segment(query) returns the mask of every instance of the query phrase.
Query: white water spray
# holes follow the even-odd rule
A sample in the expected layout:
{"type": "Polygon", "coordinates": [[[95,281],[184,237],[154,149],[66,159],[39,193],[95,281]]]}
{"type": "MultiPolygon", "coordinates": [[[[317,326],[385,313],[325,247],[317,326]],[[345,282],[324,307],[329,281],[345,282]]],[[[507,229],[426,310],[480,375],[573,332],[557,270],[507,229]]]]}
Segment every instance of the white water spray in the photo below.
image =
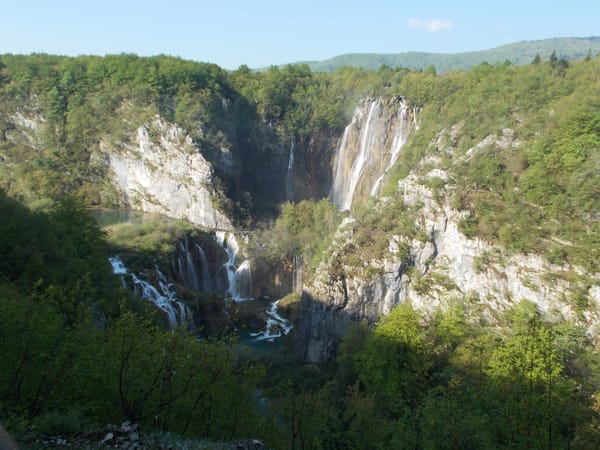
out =
{"type": "Polygon", "coordinates": [[[142,299],[150,301],[158,308],[164,312],[166,316],[169,328],[173,329],[180,325],[184,325],[187,321],[188,309],[186,305],[178,300],[171,284],[168,284],[164,275],[156,266],[155,270],[158,281],[158,288],[153,285],[149,282],[140,278],[134,273],[128,271],[119,256],[108,258],[114,274],[119,275],[123,279],[129,274],[135,291],[142,299]]]}
{"type": "Polygon", "coordinates": [[[386,175],[397,161],[401,150],[408,138],[411,129],[418,129],[415,108],[410,121],[407,105],[402,97],[378,97],[364,99],[354,111],[352,121],[346,128],[336,152],[333,174],[333,182],[330,199],[340,210],[349,210],[356,195],[368,195],[375,196],[379,194],[380,186],[386,175]]]}
{"type": "MultiPolygon", "coordinates": [[[[369,159],[370,148],[373,144],[375,135],[370,132],[374,120],[377,116],[376,112],[378,111],[380,104],[379,98],[371,103],[365,124],[360,133],[360,141],[358,154],[352,165],[349,176],[346,178],[340,169],[345,164],[344,160],[348,158],[347,152],[348,126],[345,131],[340,148],[341,153],[338,160],[338,165],[334,176],[333,203],[337,205],[340,210],[349,210],[351,206],[353,195],[365,165],[369,159]]],[[[351,126],[357,122],[358,118],[352,120],[351,126]]]]}
{"type": "Polygon", "coordinates": [[[292,201],[294,196],[293,183],[294,154],[294,149],[295,145],[293,137],[292,137],[290,145],[290,149],[288,162],[286,182],[286,200],[292,201]]]}
{"type": "Polygon", "coordinates": [[[288,334],[291,330],[292,326],[289,321],[281,316],[278,311],[278,306],[279,300],[272,303],[270,309],[266,311],[267,316],[268,316],[265,328],[259,332],[250,334],[257,341],[266,341],[273,342],[274,339],[288,334]]]}
{"type": "Polygon", "coordinates": [[[408,133],[406,125],[406,121],[407,109],[405,104],[403,103],[399,111],[399,118],[398,122],[392,143],[391,154],[390,160],[381,176],[377,179],[370,193],[371,196],[378,196],[379,187],[381,182],[396,162],[400,154],[400,151],[408,139],[408,133]]]}
{"type": "Polygon", "coordinates": [[[235,237],[232,233],[226,233],[218,230],[215,234],[215,240],[220,247],[227,253],[227,261],[222,265],[226,272],[228,283],[226,295],[238,302],[252,299],[252,281],[250,265],[250,261],[246,259],[236,268],[236,258],[239,250],[239,246],[235,237]]]}

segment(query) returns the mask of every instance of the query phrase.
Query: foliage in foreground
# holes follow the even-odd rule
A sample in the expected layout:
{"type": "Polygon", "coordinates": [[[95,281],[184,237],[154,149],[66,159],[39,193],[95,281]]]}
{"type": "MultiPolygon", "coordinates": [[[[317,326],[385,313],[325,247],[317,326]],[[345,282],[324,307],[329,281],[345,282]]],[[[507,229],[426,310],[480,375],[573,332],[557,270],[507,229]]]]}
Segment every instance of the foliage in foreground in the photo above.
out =
{"type": "Polygon", "coordinates": [[[143,430],[163,430],[186,436],[230,441],[246,437],[258,437],[274,448],[479,448],[594,448],[600,441],[598,355],[580,327],[542,314],[525,300],[504,315],[502,329],[492,329],[478,319],[477,305],[450,302],[448,310],[426,315],[404,303],[374,326],[352,325],[343,341],[335,368],[302,368],[290,361],[275,362],[267,374],[263,365],[252,362],[228,339],[200,340],[183,330],[166,331],[153,324],[111,277],[100,231],[87,218],[86,212],[72,203],[61,203],[53,213],[35,213],[3,195],[0,204],[4,219],[0,225],[0,244],[7,264],[0,265],[0,351],[4,358],[0,371],[0,411],[8,429],[20,437],[37,430],[68,432],[129,420],[139,422],[143,430]],[[92,277],[91,265],[99,257],[104,269],[92,277]],[[65,262],[64,266],[42,264],[43,260],[65,262]]]}
{"type": "Polygon", "coordinates": [[[199,339],[184,329],[168,331],[156,326],[140,304],[119,286],[118,279],[111,274],[106,244],[100,231],[85,210],[70,200],[61,201],[51,213],[34,213],[2,193],[0,199],[0,247],[3,257],[0,267],[0,353],[4,357],[0,372],[0,413],[19,435],[34,427],[55,423],[59,431],[80,431],[69,428],[135,421],[145,428],[170,431],[186,436],[231,440],[235,438],[266,434],[270,423],[256,411],[255,389],[262,377],[262,366],[243,360],[234,342],[228,339],[199,339]]]}
{"type": "Polygon", "coordinates": [[[284,397],[292,448],[415,449],[462,448],[469,449],[594,448],[600,441],[597,399],[600,385],[597,372],[598,356],[583,330],[571,324],[553,320],[537,311],[533,304],[523,301],[505,314],[503,330],[496,331],[474,321],[466,312],[466,305],[456,304],[447,311],[428,315],[415,311],[409,303],[404,303],[373,327],[362,324],[351,327],[342,343],[334,376],[315,386],[306,380],[284,397]]]}

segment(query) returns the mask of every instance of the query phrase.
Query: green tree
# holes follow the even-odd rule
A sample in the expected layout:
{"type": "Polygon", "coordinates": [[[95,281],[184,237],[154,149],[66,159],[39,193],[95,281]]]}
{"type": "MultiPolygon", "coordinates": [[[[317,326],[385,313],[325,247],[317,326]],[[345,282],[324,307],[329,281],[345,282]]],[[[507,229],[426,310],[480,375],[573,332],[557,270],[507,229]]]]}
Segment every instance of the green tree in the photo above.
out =
{"type": "Polygon", "coordinates": [[[428,381],[428,375],[433,363],[431,355],[419,314],[414,310],[409,302],[405,302],[394,309],[388,316],[384,317],[367,340],[363,349],[359,356],[359,378],[362,383],[393,410],[401,411],[404,406],[412,407],[418,405],[428,381]]]}
{"type": "Polygon", "coordinates": [[[523,301],[511,313],[512,324],[511,332],[504,341],[494,352],[487,372],[495,395],[490,396],[491,405],[497,418],[496,425],[496,440],[506,445],[521,448],[565,448],[573,438],[575,431],[573,417],[580,408],[583,399],[577,394],[575,381],[566,376],[564,364],[557,346],[557,331],[551,324],[545,323],[533,304],[523,301]],[[569,411],[569,415],[565,416],[563,411],[569,411]]]}

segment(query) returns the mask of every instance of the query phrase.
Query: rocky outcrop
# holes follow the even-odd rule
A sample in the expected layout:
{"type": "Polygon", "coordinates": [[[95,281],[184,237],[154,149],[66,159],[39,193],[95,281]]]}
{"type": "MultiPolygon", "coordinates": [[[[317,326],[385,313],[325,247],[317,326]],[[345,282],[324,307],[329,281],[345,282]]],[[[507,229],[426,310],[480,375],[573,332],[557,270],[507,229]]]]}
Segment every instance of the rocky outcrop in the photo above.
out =
{"type": "Polygon", "coordinates": [[[138,128],[133,143],[110,144],[106,141],[100,142],[100,148],[114,184],[120,193],[121,206],[147,212],[159,213],[167,216],[186,220],[196,225],[213,229],[231,230],[232,226],[228,218],[215,207],[213,200],[217,193],[214,189],[212,168],[182,129],[167,122],[158,116],[138,128]]]}
{"type": "MultiPolygon", "coordinates": [[[[416,212],[414,217],[418,238],[389,234],[387,249],[383,257],[375,259],[364,256],[351,264],[342,257],[349,247],[353,247],[353,218],[347,218],[341,226],[332,247],[331,256],[319,266],[315,280],[303,292],[299,325],[297,329],[297,356],[307,363],[323,363],[335,356],[337,343],[350,321],[376,320],[401,302],[410,300],[414,307],[427,312],[446,305],[453,299],[459,299],[471,310],[493,323],[501,313],[523,299],[533,302],[542,311],[550,315],[577,321],[592,331],[600,324],[600,274],[587,274],[575,266],[551,264],[537,254],[509,254],[503,248],[475,238],[469,238],[461,233],[459,223],[470,213],[451,207],[452,191],[441,197],[426,186],[431,179],[448,180],[448,174],[440,169],[434,169],[423,175],[412,174],[399,182],[397,192],[406,207],[412,207],[416,212]],[[576,292],[585,297],[589,307],[579,308],[573,299],[576,292]],[[401,247],[408,248],[408,252],[399,251],[401,247]]],[[[510,130],[503,130],[501,137],[488,137],[484,143],[467,152],[466,159],[490,143],[496,145],[513,145],[510,130]]],[[[386,199],[381,200],[379,207],[385,208],[386,199]]]]}

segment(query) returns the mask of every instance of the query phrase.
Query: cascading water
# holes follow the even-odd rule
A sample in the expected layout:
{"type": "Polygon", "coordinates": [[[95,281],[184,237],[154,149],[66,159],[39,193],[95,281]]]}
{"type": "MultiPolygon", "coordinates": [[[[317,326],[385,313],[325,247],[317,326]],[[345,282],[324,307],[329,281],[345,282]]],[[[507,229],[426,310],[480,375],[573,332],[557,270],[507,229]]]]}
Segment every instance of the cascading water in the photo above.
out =
{"type": "Polygon", "coordinates": [[[360,141],[358,153],[352,164],[349,174],[346,177],[342,169],[348,157],[346,149],[348,149],[348,137],[347,133],[352,126],[359,121],[362,115],[362,110],[358,110],[360,115],[346,128],[340,149],[340,154],[334,177],[334,183],[332,201],[337,205],[340,210],[349,210],[351,206],[354,191],[361,175],[368,160],[369,153],[369,147],[372,145],[374,136],[370,131],[374,117],[380,103],[378,99],[371,103],[365,124],[360,133],[360,141]]]}
{"type": "Polygon", "coordinates": [[[414,127],[417,132],[419,129],[419,127],[417,117],[417,111],[421,108],[414,107],[413,110],[413,117],[414,127]]]}
{"type": "Polygon", "coordinates": [[[405,101],[402,97],[379,97],[364,99],[355,109],[351,123],[345,129],[334,159],[333,181],[330,197],[331,201],[341,210],[349,210],[355,197],[359,196],[363,198],[377,195],[382,181],[397,160],[402,147],[406,142],[411,128],[417,128],[413,124],[414,120],[407,120],[409,115],[405,101]]]}
{"type": "Polygon", "coordinates": [[[302,257],[296,254],[293,258],[293,265],[292,284],[293,284],[292,288],[294,293],[300,292],[302,289],[302,282],[303,278],[302,273],[302,257]]]}
{"type": "Polygon", "coordinates": [[[175,266],[179,275],[182,279],[182,284],[195,290],[200,291],[200,280],[197,271],[196,263],[194,263],[193,256],[189,248],[189,243],[186,235],[183,239],[178,242],[179,252],[175,257],[175,266]]]}
{"type": "Polygon", "coordinates": [[[389,161],[384,171],[376,181],[369,195],[376,197],[378,195],[379,187],[381,182],[389,171],[393,166],[400,155],[400,151],[408,139],[408,135],[406,123],[407,109],[405,104],[403,103],[400,108],[398,116],[399,116],[399,120],[396,129],[392,143],[391,156],[389,161]]]}
{"type": "Polygon", "coordinates": [[[212,292],[213,285],[209,270],[209,265],[208,260],[205,253],[203,249],[200,245],[196,243],[195,245],[199,256],[200,261],[200,265],[202,286],[202,292],[212,292]]]}
{"type": "MultiPolygon", "coordinates": [[[[291,326],[288,321],[278,313],[277,303],[265,297],[253,298],[253,285],[250,261],[239,258],[240,250],[236,237],[231,232],[214,232],[214,242],[209,241],[202,235],[191,234],[184,237],[176,243],[176,249],[173,253],[170,266],[164,273],[157,267],[135,273],[127,268],[119,256],[114,256],[109,259],[114,274],[118,275],[124,287],[132,290],[138,298],[152,302],[164,315],[166,325],[172,329],[182,325],[197,325],[208,334],[218,332],[228,326],[218,321],[229,320],[229,330],[235,331],[247,327],[256,332],[252,335],[245,331],[241,332],[245,343],[260,342],[269,345],[279,337],[289,333],[291,326]],[[188,299],[200,299],[200,304],[196,304],[190,309],[177,296],[180,288],[189,288],[181,291],[188,299]],[[236,309],[236,316],[228,317],[232,302],[250,301],[236,309]],[[217,294],[206,296],[199,295],[200,291],[217,294]],[[224,304],[219,298],[223,296],[230,298],[224,304]],[[224,251],[226,260],[223,265],[223,253],[219,251],[219,247],[224,251]],[[264,328],[257,326],[257,316],[264,328]],[[214,327],[210,328],[210,323],[218,323],[214,327]],[[211,322],[214,318],[218,322],[211,322]]],[[[295,290],[301,285],[301,260],[298,256],[295,260],[295,290]]]]}
{"type": "Polygon", "coordinates": [[[252,280],[249,260],[245,260],[236,268],[236,258],[239,250],[239,246],[235,237],[232,233],[226,233],[218,230],[215,234],[215,240],[220,247],[227,253],[227,260],[223,265],[227,278],[227,288],[226,295],[239,302],[240,301],[250,300],[252,297],[252,280]]]}
{"type": "Polygon", "coordinates": [[[173,257],[172,265],[175,271],[175,277],[177,282],[187,287],[200,292],[212,292],[212,281],[209,270],[209,264],[205,253],[201,246],[197,243],[189,240],[186,236],[178,242],[178,252],[173,257]]]}
{"type": "Polygon", "coordinates": [[[291,139],[289,157],[288,162],[286,182],[286,200],[292,201],[294,196],[293,183],[293,178],[294,156],[294,146],[295,148],[294,138],[292,137],[291,139]]]}
{"type": "Polygon", "coordinates": [[[168,284],[164,275],[157,267],[155,269],[158,282],[158,288],[154,286],[149,282],[140,278],[134,273],[128,271],[119,256],[115,256],[108,259],[115,275],[120,275],[124,281],[125,276],[129,275],[135,292],[143,299],[150,301],[157,307],[165,313],[169,328],[173,329],[180,325],[184,325],[187,321],[188,309],[186,305],[178,300],[175,292],[170,284],[168,284]]]}
{"type": "Polygon", "coordinates": [[[259,332],[249,334],[257,341],[267,341],[271,342],[276,338],[286,335],[291,331],[292,327],[288,320],[284,318],[277,311],[279,300],[272,303],[270,309],[266,311],[267,316],[268,316],[265,328],[259,332]]]}
{"type": "Polygon", "coordinates": [[[235,283],[233,291],[235,295],[233,298],[237,301],[239,301],[251,298],[253,286],[251,270],[250,261],[246,259],[240,265],[235,272],[235,283]]]}

